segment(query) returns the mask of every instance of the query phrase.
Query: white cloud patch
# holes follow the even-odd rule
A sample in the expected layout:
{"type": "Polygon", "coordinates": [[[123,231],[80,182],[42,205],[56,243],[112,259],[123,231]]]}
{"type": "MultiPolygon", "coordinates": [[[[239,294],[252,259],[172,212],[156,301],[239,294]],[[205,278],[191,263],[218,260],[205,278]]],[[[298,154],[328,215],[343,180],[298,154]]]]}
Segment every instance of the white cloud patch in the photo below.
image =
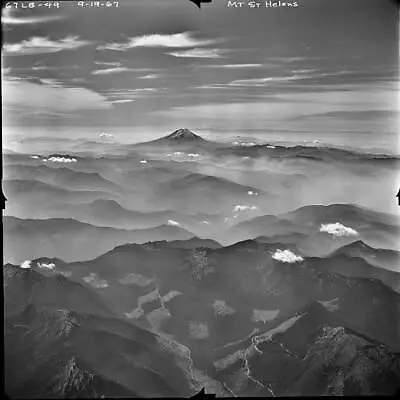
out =
{"type": "Polygon", "coordinates": [[[119,73],[130,71],[132,70],[130,68],[122,67],[113,67],[115,68],[110,68],[98,70],[95,70],[91,72],[94,75],[103,75],[119,73]]]}
{"type": "Polygon", "coordinates": [[[202,340],[207,339],[210,337],[208,326],[206,323],[201,322],[197,322],[191,321],[189,324],[189,333],[192,339],[202,340]]]}
{"type": "Polygon", "coordinates": [[[171,226],[182,226],[176,221],[172,220],[168,220],[167,224],[171,226]]]}
{"type": "Polygon", "coordinates": [[[25,261],[20,264],[20,268],[25,269],[30,269],[31,267],[31,263],[33,263],[29,260],[27,260],[25,261]]]}
{"type": "Polygon", "coordinates": [[[339,298],[334,298],[334,299],[327,301],[319,301],[320,304],[326,309],[331,312],[334,312],[338,310],[340,306],[339,305],[339,298]]]}
{"type": "Polygon", "coordinates": [[[132,284],[136,285],[140,287],[145,287],[152,283],[154,279],[146,277],[142,275],[134,273],[130,273],[120,280],[119,278],[119,282],[125,285],[132,284]]]}
{"type": "Polygon", "coordinates": [[[138,88],[136,89],[112,89],[106,90],[102,92],[109,100],[112,103],[121,103],[134,101],[141,98],[146,97],[154,93],[164,90],[166,88],[138,88]]]}
{"type": "Polygon", "coordinates": [[[149,74],[135,78],[138,79],[143,79],[148,80],[153,79],[157,79],[162,77],[162,75],[158,74],[149,74]]]}
{"type": "Polygon", "coordinates": [[[269,341],[276,335],[284,332],[291,328],[296,322],[302,318],[306,314],[300,314],[302,315],[297,315],[288,319],[276,327],[265,332],[258,336],[254,336],[252,340],[254,345],[267,341],[269,341]]]}
{"type": "Polygon", "coordinates": [[[3,48],[5,55],[27,55],[38,54],[55,53],[66,50],[74,50],[90,44],[92,43],[85,40],[80,40],[78,36],[68,36],[62,39],[56,40],[52,40],[47,37],[39,37],[35,36],[21,42],[12,44],[8,43],[4,44],[3,48]]]}
{"type": "Polygon", "coordinates": [[[236,205],[233,210],[235,212],[252,211],[254,211],[258,209],[258,207],[254,205],[248,206],[250,205],[236,205]]]}
{"type": "Polygon", "coordinates": [[[82,279],[87,283],[91,285],[96,288],[100,289],[108,287],[108,282],[98,277],[96,273],[91,273],[90,275],[83,278],[82,279]]]}
{"type": "Polygon", "coordinates": [[[349,71],[341,71],[325,73],[319,72],[319,73],[314,70],[308,69],[310,70],[303,70],[293,71],[293,75],[281,76],[276,76],[263,78],[259,78],[239,80],[234,80],[227,85],[232,86],[262,86],[270,84],[290,82],[293,81],[299,81],[327,77],[344,75],[349,73],[349,71]]]}
{"type": "Polygon", "coordinates": [[[133,102],[136,100],[132,99],[118,99],[114,100],[111,100],[111,104],[112,103],[120,104],[133,102]]]}
{"type": "Polygon", "coordinates": [[[94,64],[99,65],[101,65],[113,67],[120,67],[121,65],[121,63],[119,62],[112,62],[98,61],[94,61],[94,64]]]}
{"type": "Polygon", "coordinates": [[[162,324],[166,319],[170,318],[171,315],[168,310],[162,307],[159,308],[154,310],[153,310],[146,315],[146,318],[149,323],[154,330],[160,330],[162,324]]]}
{"type": "Polygon", "coordinates": [[[72,274],[72,272],[68,271],[59,271],[60,274],[66,277],[70,277],[72,274]]]}
{"type": "Polygon", "coordinates": [[[213,362],[214,366],[218,372],[219,371],[225,369],[234,364],[238,361],[240,360],[244,360],[246,358],[247,354],[246,349],[240,349],[233,353],[228,355],[227,356],[223,358],[213,362]]]}
{"type": "Polygon", "coordinates": [[[195,67],[198,68],[220,68],[224,69],[225,68],[229,69],[242,68],[259,68],[265,66],[262,64],[257,64],[253,63],[255,64],[224,64],[200,65],[195,67]]]}
{"type": "Polygon", "coordinates": [[[77,162],[77,159],[75,158],[71,158],[55,156],[52,156],[47,159],[43,159],[43,161],[49,161],[59,163],[73,163],[77,162]]]}
{"type": "Polygon", "coordinates": [[[358,236],[359,234],[357,231],[338,222],[334,223],[324,224],[321,224],[320,231],[321,232],[327,233],[331,235],[336,237],[351,236],[358,236]]]}
{"type": "Polygon", "coordinates": [[[137,319],[144,315],[144,310],[141,308],[139,307],[133,310],[129,313],[125,313],[126,317],[130,319],[137,319]]]}
{"type": "Polygon", "coordinates": [[[204,49],[196,48],[194,49],[183,51],[166,53],[168,54],[175,57],[188,58],[222,58],[222,50],[216,49],[204,49]]]}
{"type": "Polygon", "coordinates": [[[53,270],[55,269],[56,265],[53,263],[42,263],[38,262],[37,265],[38,268],[53,270]]]}
{"type": "Polygon", "coordinates": [[[255,322],[260,322],[265,323],[274,320],[279,314],[279,310],[263,310],[253,309],[252,321],[255,322]]]}
{"type": "Polygon", "coordinates": [[[225,316],[234,314],[236,312],[234,308],[228,305],[227,305],[226,301],[222,300],[215,300],[212,305],[215,315],[220,316],[225,316]]]}
{"type": "Polygon", "coordinates": [[[249,79],[239,80],[235,80],[229,83],[228,85],[233,86],[263,86],[269,83],[274,83],[291,81],[296,80],[305,79],[306,77],[307,76],[298,75],[295,75],[291,76],[273,77],[261,78],[249,79]]]}
{"type": "Polygon", "coordinates": [[[11,106],[20,107],[27,111],[42,112],[50,112],[57,111],[61,113],[66,113],[74,111],[108,109],[113,107],[107,99],[98,93],[88,89],[79,87],[64,87],[41,84],[24,81],[3,81],[2,93],[4,106],[11,106]]]}
{"type": "Polygon", "coordinates": [[[3,24],[10,25],[24,25],[44,23],[63,19],[62,15],[53,15],[30,17],[16,17],[13,12],[13,9],[9,8],[4,8],[3,11],[1,21],[3,24]]]}
{"type": "Polygon", "coordinates": [[[100,134],[100,137],[106,139],[113,139],[116,137],[113,134],[105,133],[104,132],[100,134]]]}
{"type": "Polygon", "coordinates": [[[40,82],[45,85],[47,85],[53,87],[61,87],[63,86],[62,82],[55,79],[40,79],[40,82]]]}
{"type": "Polygon", "coordinates": [[[40,65],[35,65],[35,66],[26,69],[31,69],[37,71],[54,71],[67,70],[80,69],[82,68],[76,65],[72,65],[52,66],[40,65]]]}
{"type": "Polygon", "coordinates": [[[272,258],[278,261],[285,263],[294,263],[303,261],[302,257],[295,254],[291,251],[287,249],[285,250],[277,249],[273,255],[272,254],[272,258]]]}
{"type": "Polygon", "coordinates": [[[203,46],[216,43],[216,40],[202,40],[193,38],[190,32],[183,32],[185,33],[171,34],[157,34],[145,35],[131,38],[128,42],[122,43],[110,43],[96,47],[99,50],[103,50],[126,51],[133,48],[145,47],[162,48],[187,48],[199,46],[203,46]]]}
{"type": "Polygon", "coordinates": [[[138,298],[138,305],[140,308],[143,304],[158,300],[159,300],[160,296],[159,293],[158,288],[157,288],[152,291],[138,298]]]}
{"type": "Polygon", "coordinates": [[[172,290],[162,297],[162,301],[165,303],[168,302],[174,298],[178,296],[183,295],[183,293],[179,291],[175,290],[172,290]]]}

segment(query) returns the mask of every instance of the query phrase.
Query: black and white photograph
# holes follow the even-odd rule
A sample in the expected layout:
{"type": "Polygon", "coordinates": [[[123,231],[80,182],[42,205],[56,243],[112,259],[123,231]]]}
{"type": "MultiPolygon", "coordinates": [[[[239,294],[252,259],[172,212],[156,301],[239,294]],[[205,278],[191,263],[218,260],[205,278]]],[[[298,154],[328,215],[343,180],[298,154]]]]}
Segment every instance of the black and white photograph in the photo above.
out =
{"type": "Polygon", "coordinates": [[[393,395],[400,392],[400,130],[399,5],[396,0],[146,0],[52,1],[2,1],[2,186],[4,333],[4,393],[10,399],[134,398],[360,396],[393,395]]]}

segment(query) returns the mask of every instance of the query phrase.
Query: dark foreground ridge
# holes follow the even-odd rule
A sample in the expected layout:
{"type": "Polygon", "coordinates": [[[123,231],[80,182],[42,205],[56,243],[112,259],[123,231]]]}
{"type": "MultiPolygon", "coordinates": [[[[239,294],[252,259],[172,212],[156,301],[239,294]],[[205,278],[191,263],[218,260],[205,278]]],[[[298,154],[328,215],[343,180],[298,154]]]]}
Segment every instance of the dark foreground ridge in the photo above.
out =
{"type": "Polygon", "coordinates": [[[208,394],[205,392],[205,388],[202,388],[198,393],[190,397],[190,398],[203,399],[209,399],[216,398],[216,394],[208,394]]]}

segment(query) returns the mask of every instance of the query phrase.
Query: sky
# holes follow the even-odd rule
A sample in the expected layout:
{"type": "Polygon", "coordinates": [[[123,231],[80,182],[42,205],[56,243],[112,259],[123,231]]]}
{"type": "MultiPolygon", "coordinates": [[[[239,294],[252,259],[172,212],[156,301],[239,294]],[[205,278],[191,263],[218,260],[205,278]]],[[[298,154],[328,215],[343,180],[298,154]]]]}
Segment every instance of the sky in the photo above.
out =
{"type": "Polygon", "coordinates": [[[111,3],[113,7],[80,6],[78,1],[59,2],[61,7],[2,8],[3,43],[2,67],[3,130],[28,134],[36,132],[46,135],[56,135],[60,132],[122,132],[133,140],[146,130],[161,136],[174,129],[185,127],[195,131],[223,134],[244,134],[257,135],[269,133],[284,136],[336,137],[337,143],[350,137],[353,143],[364,143],[368,140],[393,146],[395,136],[398,131],[399,59],[398,10],[393,0],[298,0],[298,6],[265,7],[264,1],[258,0],[260,7],[250,8],[245,0],[243,7],[228,6],[228,0],[215,0],[202,6],[201,11],[189,0],[120,0],[111,3]]]}

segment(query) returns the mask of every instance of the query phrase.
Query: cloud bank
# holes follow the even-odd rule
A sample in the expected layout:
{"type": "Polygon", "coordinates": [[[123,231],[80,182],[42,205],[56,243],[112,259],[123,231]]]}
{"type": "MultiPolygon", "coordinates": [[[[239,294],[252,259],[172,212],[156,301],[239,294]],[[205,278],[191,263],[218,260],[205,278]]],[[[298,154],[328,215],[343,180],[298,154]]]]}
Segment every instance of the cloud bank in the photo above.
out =
{"type": "Polygon", "coordinates": [[[44,23],[63,19],[65,18],[59,15],[54,15],[31,17],[18,18],[12,15],[12,9],[8,8],[5,8],[2,15],[1,22],[6,25],[22,25],[44,23]]]}
{"type": "Polygon", "coordinates": [[[272,254],[272,258],[283,263],[293,263],[300,262],[304,260],[302,257],[295,254],[291,251],[286,249],[286,250],[277,249],[273,255],[272,254]]]}
{"type": "Polygon", "coordinates": [[[191,32],[182,32],[184,33],[170,34],[154,34],[146,35],[130,38],[128,42],[122,43],[108,43],[97,47],[98,50],[103,50],[126,51],[133,48],[147,47],[154,48],[186,48],[209,45],[215,43],[217,40],[202,40],[193,38],[191,32]]]}
{"type": "Polygon", "coordinates": [[[168,54],[175,57],[188,58],[220,58],[222,57],[221,52],[221,50],[217,49],[201,49],[195,48],[195,49],[184,51],[166,53],[168,54]]]}
{"type": "Polygon", "coordinates": [[[351,236],[358,236],[359,234],[357,231],[338,222],[334,223],[326,224],[321,224],[320,231],[321,232],[327,233],[331,235],[336,237],[351,236]]]}
{"type": "Polygon", "coordinates": [[[78,36],[68,36],[62,39],[56,40],[52,40],[47,37],[41,37],[35,36],[17,43],[12,44],[8,43],[4,44],[3,50],[6,55],[31,55],[38,54],[55,53],[67,50],[74,50],[87,45],[91,43],[91,42],[84,40],[80,40],[78,36]]]}

